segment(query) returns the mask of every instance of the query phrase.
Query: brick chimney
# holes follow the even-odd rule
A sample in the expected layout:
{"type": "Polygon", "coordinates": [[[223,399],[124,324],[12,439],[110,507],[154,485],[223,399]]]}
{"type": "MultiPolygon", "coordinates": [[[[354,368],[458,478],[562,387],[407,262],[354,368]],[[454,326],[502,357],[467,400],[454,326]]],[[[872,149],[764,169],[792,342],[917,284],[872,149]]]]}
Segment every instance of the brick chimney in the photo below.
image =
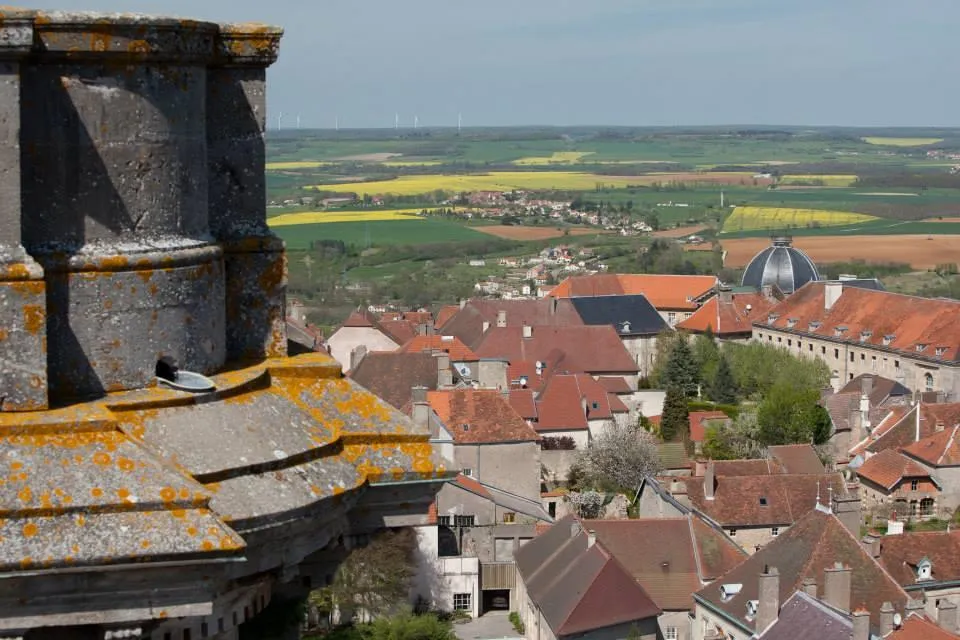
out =
{"type": "Polygon", "coordinates": [[[507,325],[507,314],[505,310],[499,310],[497,314],[496,326],[499,328],[505,328],[507,325]]]}
{"type": "Polygon", "coordinates": [[[707,465],[704,474],[704,496],[706,500],[714,500],[715,496],[716,483],[714,462],[710,460],[707,465]]]}
{"type": "Polygon", "coordinates": [[[817,586],[816,579],[812,577],[807,577],[809,578],[805,578],[802,584],[802,591],[806,594],[814,598],[818,597],[817,596],[817,586]]]}
{"type": "Polygon", "coordinates": [[[946,597],[944,597],[939,600],[937,607],[937,622],[939,626],[949,633],[957,634],[960,629],[958,629],[958,624],[957,605],[946,597]]]}
{"type": "Polygon", "coordinates": [[[894,617],[896,612],[892,604],[888,601],[882,604],[880,611],[880,624],[879,631],[881,637],[885,637],[894,630],[894,617]]]}
{"type": "Polygon", "coordinates": [[[852,614],[852,619],[853,627],[851,640],[870,640],[870,612],[861,604],[852,614]]]}
{"type": "Polygon", "coordinates": [[[851,582],[851,568],[846,566],[839,562],[835,562],[834,566],[826,568],[824,572],[824,593],[823,600],[835,608],[845,612],[850,612],[851,582]]]}
{"type": "Polygon", "coordinates": [[[779,612],[779,590],[780,586],[779,573],[776,567],[765,566],[763,572],[759,575],[758,606],[756,620],[756,630],[759,635],[770,626],[777,621],[779,612]]]}

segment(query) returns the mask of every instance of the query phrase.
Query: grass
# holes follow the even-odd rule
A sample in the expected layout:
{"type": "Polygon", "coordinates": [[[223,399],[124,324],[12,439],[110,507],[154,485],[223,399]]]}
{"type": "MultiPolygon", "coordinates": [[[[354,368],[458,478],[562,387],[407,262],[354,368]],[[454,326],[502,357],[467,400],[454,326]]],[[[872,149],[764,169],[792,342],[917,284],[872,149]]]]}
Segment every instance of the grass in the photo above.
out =
{"type": "Polygon", "coordinates": [[[875,217],[847,211],[772,207],[744,206],[735,208],[733,213],[725,221],[722,229],[723,233],[743,231],[797,228],[844,226],[874,221],[875,217]]]}
{"type": "Polygon", "coordinates": [[[594,154],[593,152],[563,151],[558,151],[549,156],[538,156],[521,158],[513,161],[516,165],[539,166],[561,164],[577,164],[583,157],[594,154]]]}
{"type": "Polygon", "coordinates": [[[386,220],[367,222],[339,222],[319,224],[302,224],[276,227],[275,231],[287,244],[288,249],[309,249],[312,242],[320,240],[340,240],[347,244],[360,246],[375,245],[416,245],[489,239],[488,236],[456,222],[431,218],[427,219],[409,218],[417,222],[402,220],[386,220]]]}
{"type": "Polygon", "coordinates": [[[336,163],[329,161],[289,161],[285,162],[270,162],[266,164],[266,168],[268,171],[305,169],[309,169],[335,165],[336,163]]]}
{"type": "Polygon", "coordinates": [[[332,211],[310,211],[282,214],[268,219],[268,225],[272,227],[295,226],[313,224],[327,224],[349,222],[402,221],[421,221],[425,220],[417,215],[423,209],[392,209],[394,210],[332,211]]]}
{"type": "Polygon", "coordinates": [[[784,185],[810,184],[815,183],[830,187],[848,187],[853,185],[857,179],[857,175],[835,175],[811,174],[809,175],[786,175],[781,178],[780,183],[784,185]]]}
{"type": "MultiPolygon", "coordinates": [[[[788,229],[791,236],[835,236],[890,235],[960,235],[960,223],[920,221],[908,221],[875,218],[862,223],[838,226],[800,227],[788,229]]],[[[784,228],[771,227],[760,229],[723,231],[723,237],[727,239],[751,237],[768,237],[771,231],[788,231],[784,228]]]]}
{"type": "Polygon", "coordinates": [[[908,137],[865,137],[861,139],[868,144],[876,145],[889,146],[906,147],[923,146],[935,144],[942,142],[944,138],[922,138],[918,137],[914,138],[908,137]]]}

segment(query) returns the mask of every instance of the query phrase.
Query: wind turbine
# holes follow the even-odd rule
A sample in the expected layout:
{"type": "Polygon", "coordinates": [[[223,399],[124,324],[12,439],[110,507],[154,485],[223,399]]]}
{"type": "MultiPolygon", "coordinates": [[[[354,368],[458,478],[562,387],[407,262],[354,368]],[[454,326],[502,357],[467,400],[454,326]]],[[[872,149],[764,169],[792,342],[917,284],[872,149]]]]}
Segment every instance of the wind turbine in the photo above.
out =
{"type": "Polygon", "coordinates": [[[458,113],[458,126],[457,124],[458,130],[458,136],[461,132],[462,126],[462,114],[458,113]]]}
{"type": "Polygon", "coordinates": [[[418,127],[419,120],[417,115],[415,115],[414,118],[414,129],[415,131],[418,127]]]}

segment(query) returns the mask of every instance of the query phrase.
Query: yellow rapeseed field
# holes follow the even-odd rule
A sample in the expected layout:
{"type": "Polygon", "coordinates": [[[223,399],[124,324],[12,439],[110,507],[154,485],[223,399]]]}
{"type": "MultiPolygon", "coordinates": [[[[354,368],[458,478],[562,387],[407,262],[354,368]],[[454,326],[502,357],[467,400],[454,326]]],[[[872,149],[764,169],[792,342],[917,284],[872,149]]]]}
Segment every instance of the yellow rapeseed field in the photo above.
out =
{"type": "Polygon", "coordinates": [[[767,229],[777,230],[815,226],[838,226],[854,224],[876,220],[874,216],[847,211],[800,209],[773,207],[741,206],[736,208],[723,224],[722,232],[727,233],[767,229]]]}
{"type": "Polygon", "coordinates": [[[836,187],[843,187],[852,186],[857,180],[857,175],[845,174],[835,175],[819,174],[799,175],[783,175],[779,183],[786,185],[810,183],[810,182],[819,181],[825,186],[836,187]]]}
{"type": "Polygon", "coordinates": [[[559,164],[574,164],[580,161],[584,156],[593,155],[594,152],[554,152],[551,156],[539,157],[526,157],[515,160],[512,164],[520,165],[537,166],[559,164]]]}
{"type": "Polygon", "coordinates": [[[326,161],[291,161],[287,162],[272,162],[266,164],[266,170],[286,170],[303,169],[316,168],[324,166],[331,166],[337,163],[326,161]]]}
{"type": "Polygon", "coordinates": [[[437,160],[422,160],[420,161],[385,161],[379,164],[384,166],[393,167],[407,167],[430,166],[438,166],[444,163],[437,160]]]}
{"type": "Polygon", "coordinates": [[[356,211],[319,211],[282,214],[268,219],[268,225],[273,227],[309,224],[344,222],[368,222],[392,220],[419,221],[425,219],[416,215],[423,209],[397,209],[372,211],[368,210],[356,211]]]}
{"type": "Polygon", "coordinates": [[[622,187],[630,185],[642,185],[665,180],[664,175],[632,176],[608,176],[582,172],[543,171],[539,172],[492,172],[484,174],[401,176],[392,180],[321,185],[313,187],[322,191],[367,194],[379,194],[414,195],[439,190],[450,192],[507,191],[518,189],[543,190],[591,190],[598,184],[614,187],[622,187]]]}
{"type": "Polygon", "coordinates": [[[944,140],[941,138],[920,138],[898,137],[865,137],[861,139],[868,144],[888,146],[906,147],[923,146],[936,144],[944,140]]]}

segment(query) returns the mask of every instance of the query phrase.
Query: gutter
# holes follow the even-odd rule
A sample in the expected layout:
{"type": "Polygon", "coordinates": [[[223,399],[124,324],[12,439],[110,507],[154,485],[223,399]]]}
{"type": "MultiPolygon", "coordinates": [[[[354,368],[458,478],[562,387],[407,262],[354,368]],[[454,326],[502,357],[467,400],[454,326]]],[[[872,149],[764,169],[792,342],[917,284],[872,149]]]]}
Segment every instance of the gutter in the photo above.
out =
{"type": "Polygon", "coordinates": [[[915,583],[908,586],[903,586],[904,591],[921,591],[933,588],[947,588],[960,586],[960,578],[956,579],[943,581],[924,581],[919,583],[915,583]]]}
{"type": "Polygon", "coordinates": [[[745,626],[741,620],[722,610],[715,607],[711,601],[707,600],[698,594],[694,593],[693,596],[695,602],[700,604],[712,612],[735,626],[740,630],[748,634],[751,638],[756,634],[756,630],[745,626]]]}

